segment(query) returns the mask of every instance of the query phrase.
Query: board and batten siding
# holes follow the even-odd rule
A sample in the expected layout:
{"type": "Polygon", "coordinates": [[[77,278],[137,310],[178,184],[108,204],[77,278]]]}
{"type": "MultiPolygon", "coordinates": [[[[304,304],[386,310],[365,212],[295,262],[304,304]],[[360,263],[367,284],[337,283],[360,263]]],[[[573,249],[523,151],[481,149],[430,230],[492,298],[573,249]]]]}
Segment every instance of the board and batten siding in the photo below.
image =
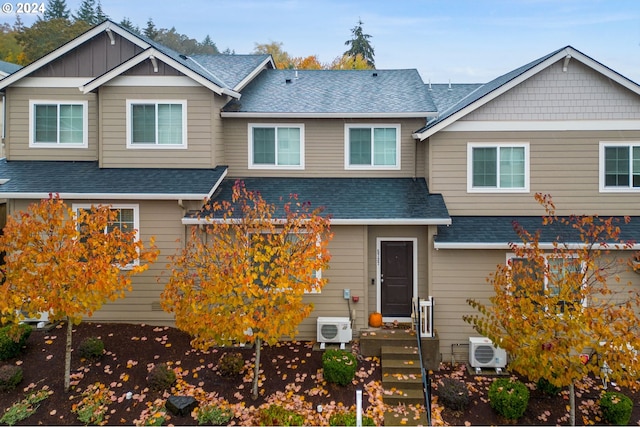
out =
{"type": "Polygon", "coordinates": [[[92,93],[84,95],[76,88],[49,88],[7,87],[5,100],[6,104],[5,153],[8,160],[61,161],[96,161],[98,157],[98,127],[97,96],[92,93]],[[88,101],[88,148],[63,147],[57,148],[49,148],[29,147],[29,100],[60,101],[88,101]]]}
{"type": "Polygon", "coordinates": [[[298,177],[403,177],[424,176],[423,160],[424,150],[410,135],[424,125],[424,119],[322,119],[258,119],[224,118],[224,131],[226,162],[229,166],[229,175],[235,177],[278,177],[285,176],[293,178],[298,177]],[[279,124],[304,124],[304,135],[305,165],[304,170],[277,169],[248,169],[248,152],[249,142],[248,127],[249,123],[279,124]],[[345,128],[347,124],[401,125],[401,169],[387,170],[345,170],[345,128]],[[416,149],[419,158],[416,162],[416,149]]]}
{"type": "Polygon", "coordinates": [[[601,193],[599,189],[599,145],[601,141],[640,141],[640,131],[582,131],[548,132],[442,132],[430,138],[429,144],[430,170],[430,192],[443,193],[450,215],[543,215],[544,211],[534,199],[536,193],[551,194],[559,214],[563,214],[640,215],[640,204],[629,202],[637,195],[628,193],[601,193]],[[482,143],[528,143],[530,158],[529,193],[492,192],[474,193],[467,192],[467,147],[469,142],[482,143]]]}
{"type": "Polygon", "coordinates": [[[224,100],[204,87],[198,86],[166,87],[153,87],[105,86],[100,89],[101,154],[100,159],[101,167],[144,167],[193,168],[211,168],[224,163],[223,155],[224,153],[223,142],[220,137],[222,125],[219,112],[224,100]],[[187,148],[127,148],[126,141],[126,104],[127,100],[187,100],[187,148]]]}

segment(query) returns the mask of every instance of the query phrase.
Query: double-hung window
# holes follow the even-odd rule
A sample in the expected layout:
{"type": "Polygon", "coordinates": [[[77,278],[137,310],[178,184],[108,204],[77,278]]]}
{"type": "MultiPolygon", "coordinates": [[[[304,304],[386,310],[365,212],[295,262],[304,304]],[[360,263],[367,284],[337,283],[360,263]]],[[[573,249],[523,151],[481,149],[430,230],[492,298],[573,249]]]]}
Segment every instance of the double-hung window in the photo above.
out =
{"type": "Polygon", "coordinates": [[[349,124],[345,126],[345,169],[400,169],[400,125],[389,125],[349,124]]]}
{"type": "Polygon", "coordinates": [[[467,187],[469,192],[529,192],[529,145],[525,143],[502,143],[498,144],[488,143],[469,143],[467,147],[467,187]]]}
{"type": "Polygon", "coordinates": [[[29,115],[29,147],[60,148],[86,148],[88,144],[88,101],[50,101],[30,100],[29,115]]]}
{"type": "Polygon", "coordinates": [[[178,100],[126,100],[127,148],[161,148],[166,149],[187,148],[187,102],[178,100]]]}
{"type": "Polygon", "coordinates": [[[511,279],[514,297],[525,297],[529,294],[534,293],[552,298],[555,302],[555,311],[561,313],[567,309],[579,305],[586,306],[586,300],[582,298],[583,276],[583,266],[579,258],[567,257],[547,256],[538,261],[532,259],[509,256],[508,262],[511,268],[511,279]]]}
{"type": "Polygon", "coordinates": [[[249,169],[304,169],[304,126],[300,124],[249,124],[248,132],[249,134],[249,169]]]}
{"type": "MultiPolygon", "coordinates": [[[[126,232],[136,231],[135,238],[139,240],[139,206],[136,204],[123,204],[121,205],[114,205],[110,206],[111,210],[116,211],[116,218],[108,224],[104,231],[106,234],[115,229],[119,229],[126,232]]],[[[86,204],[73,204],[72,208],[75,213],[81,210],[91,210],[93,206],[86,204]]],[[[138,265],[139,261],[140,260],[136,259],[129,266],[138,265]]]]}
{"type": "Polygon", "coordinates": [[[600,142],[600,191],[640,191],[640,142],[600,142]]]}

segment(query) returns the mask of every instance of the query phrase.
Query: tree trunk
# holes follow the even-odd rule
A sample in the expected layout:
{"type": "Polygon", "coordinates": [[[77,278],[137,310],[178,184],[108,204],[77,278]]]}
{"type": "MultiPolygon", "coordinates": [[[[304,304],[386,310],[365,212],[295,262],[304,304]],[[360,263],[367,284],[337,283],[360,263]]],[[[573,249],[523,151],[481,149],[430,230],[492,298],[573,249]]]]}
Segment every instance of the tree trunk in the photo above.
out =
{"type": "Polygon", "coordinates": [[[72,339],[72,332],[73,326],[68,316],[67,316],[66,320],[67,324],[66,345],[65,350],[65,361],[64,384],[64,388],[65,392],[68,392],[70,387],[70,375],[71,361],[72,339]]]}
{"type": "Polygon", "coordinates": [[[255,357],[254,376],[252,390],[252,395],[253,399],[257,399],[258,397],[259,370],[260,365],[261,347],[262,343],[260,338],[257,338],[255,342],[255,357]]]}
{"type": "Polygon", "coordinates": [[[573,381],[569,386],[570,411],[570,425],[572,426],[576,426],[576,417],[575,396],[575,387],[573,381]]]}

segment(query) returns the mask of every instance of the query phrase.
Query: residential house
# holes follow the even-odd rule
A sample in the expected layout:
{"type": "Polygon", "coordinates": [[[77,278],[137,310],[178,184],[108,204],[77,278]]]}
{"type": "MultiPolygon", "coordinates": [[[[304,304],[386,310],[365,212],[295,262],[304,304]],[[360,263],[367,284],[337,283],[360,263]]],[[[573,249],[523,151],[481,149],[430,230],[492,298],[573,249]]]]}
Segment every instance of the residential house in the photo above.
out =
{"type": "MultiPolygon", "coordinates": [[[[318,316],[352,317],[356,331],[366,326],[369,312],[381,311],[386,320],[410,320],[412,297],[435,297],[434,323],[440,337],[440,351],[446,360],[453,346],[476,334],[462,319],[468,297],[487,298],[493,293],[485,278],[509,257],[508,243],[515,240],[512,220],[533,225],[543,213],[532,197],[535,192],[551,193],[563,212],[637,216],[640,223],[640,171],[640,86],[573,48],[567,46],[485,84],[426,85],[415,70],[276,70],[267,55],[221,55],[188,57],[169,50],[108,20],[0,82],[6,101],[6,159],[0,162],[0,193],[12,213],[53,192],[78,208],[94,203],[111,204],[144,241],[155,235],[162,256],[144,275],[135,279],[133,291],[124,299],[108,304],[93,316],[93,320],[172,324],[172,317],[160,310],[159,301],[167,259],[200,221],[195,214],[205,198],[229,199],[231,186],[239,178],[270,201],[294,192],[332,216],[331,268],[321,273],[330,281],[321,292],[305,296],[316,308],[300,327],[299,339],[315,339],[318,316]],[[477,170],[480,157],[498,168],[477,170]],[[352,299],[344,299],[344,289],[349,289],[352,299]]],[[[638,226],[624,228],[631,237],[640,235],[638,226]]],[[[624,277],[639,282],[629,270],[624,277]]]]}

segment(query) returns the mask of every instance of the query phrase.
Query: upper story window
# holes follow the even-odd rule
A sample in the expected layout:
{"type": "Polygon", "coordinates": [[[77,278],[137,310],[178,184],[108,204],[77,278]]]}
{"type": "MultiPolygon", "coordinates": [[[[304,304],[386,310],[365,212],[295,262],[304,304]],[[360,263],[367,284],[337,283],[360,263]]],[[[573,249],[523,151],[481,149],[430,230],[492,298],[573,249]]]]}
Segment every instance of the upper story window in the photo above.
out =
{"type": "Polygon", "coordinates": [[[31,100],[29,110],[29,147],[62,148],[86,148],[88,144],[88,101],[59,101],[31,100]]]}
{"type": "Polygon", "coordinates": [[[300,124],[249,124],[249,168],[254,169],[304,169],[304,126],[300,124]]]}
{"type": "Polygon", "coordinates": [[[350,124],[345,126],[345,169],[378,169],[383,170],[400,169],[400,125],[386,125],[350,124]]]}
{"type": "Polygon", "coordinates": [[[640,191],[640,142],[600,142],[600,191],[640,191]]]}
{"type": "Polygon", "coordinates": [[[176,100],[159,101],[151,100],[127,100],[127,118],[127,148],[187,148],[187,123],[186,118],[187,102],[176,100]]]}
{"type": "Polygon", "coordinates": [[[525,143],[503,143],[499,144],[485,143],[469,143],[467,157],[467,188],[469,192],[529,192],[529,145],[525,143]]]}

